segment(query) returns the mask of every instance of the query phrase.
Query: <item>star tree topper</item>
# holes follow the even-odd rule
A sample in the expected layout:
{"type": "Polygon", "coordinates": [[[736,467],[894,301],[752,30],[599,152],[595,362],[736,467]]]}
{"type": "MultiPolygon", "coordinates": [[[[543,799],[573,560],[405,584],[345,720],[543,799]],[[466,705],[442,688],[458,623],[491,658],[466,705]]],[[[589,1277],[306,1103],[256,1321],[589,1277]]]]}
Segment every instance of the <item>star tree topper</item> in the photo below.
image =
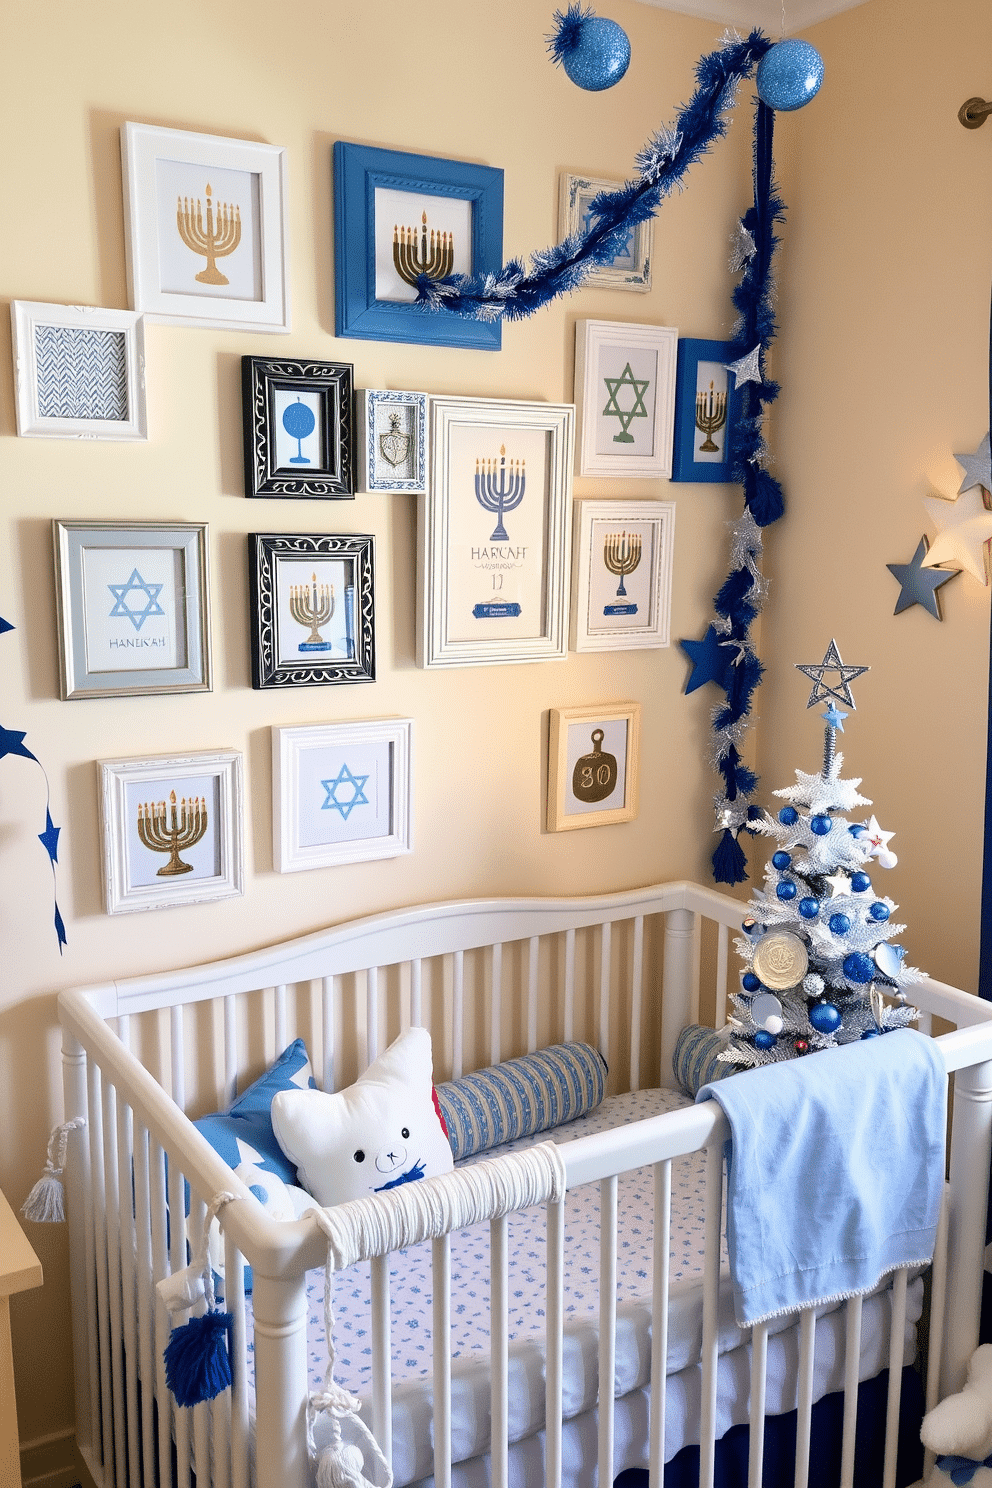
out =
{"type": "Polygon", "coordinates": [[[843,664],[835,639],[832,639],[820,664],[797,664],[797,668],[815,683],[806,707],[812,708],[817,702],[833,699],[857,710],[850,688],[850,682],[869,671],[868,667],[843,664]],[[839,679],[833,687],[825,679],[825,673],[835,672],[839,674],[839,679]]]}

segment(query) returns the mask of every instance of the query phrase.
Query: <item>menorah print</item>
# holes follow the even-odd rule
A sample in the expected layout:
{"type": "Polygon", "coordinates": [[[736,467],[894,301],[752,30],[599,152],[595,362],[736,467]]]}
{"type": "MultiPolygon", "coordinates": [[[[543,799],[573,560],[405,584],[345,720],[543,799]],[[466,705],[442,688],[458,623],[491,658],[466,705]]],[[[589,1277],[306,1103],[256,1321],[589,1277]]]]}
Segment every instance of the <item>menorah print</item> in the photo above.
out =
{"type": "Polygon", "coordinates": [[[237,204],[219,203],[215,207],[212,201],[212,188],[208,183],[205,188],[206,202],[206,228],[203,224],[200,198],[177,197],[177,227],[182,241],[193,253],[205,256],[207,260],[206,268],[195,275],[196,281],[221,287],[231,282],[217,267],[216,258],[231,255],[238,248],[241,238],[240,208],[237,204]]]}
{"type": "Polygon", "coordinates": [[[394,225],[393,256],[394,267],[400,278],[409,285],[416,286],[420,273],[436,281],[452,273],[454,258],[454,233],[431,229],[428,242],[427,213],[423,211],[418,255],[417,228],[394,225]]]}
{"type": "Polygon", "coordinates": [[[205,798],[183,797],[178,805],[175,790],[170,792],[170,802],[139,803],[137,809],[137,827],[139,839],[145,847],[154,852],[166,852],[170,854],[169,862],[157,870],[157,876],[174,876],[192,872],[194,867],[180,858],[180,852],[190,849],[203,838],[207,830],[208,818],[205,798]]]}
{"type": "Polygon", "coordinates": [[[635,571],[640,562],[642,554],[642,537],[638,534],[622,534],[609,534],[605,537],[603,556],[606,569],[619,578],[619,586],[616,592],[618,597],[626,597],[627,592],[624,583],[624,578],[635,571]]]}
{"type": "Polygon", "coordinates": [[[712,435],[725,424],[727,417],[727,392],[714,392],[714,383],[711,379],[708,391],[697,392],[696,401],[696,427],[707,436],[704,442],[698,446],[698,452],[714,453],[719,451],[719,446],[712,440],[712,435]]]}
{"type": "Polygon", "coordinates": [[[499,463],[495,459],[476,461],[475,488],[476,499],[484,509],[497,514],[497,524],[490,537],[491,541],[507,542],[508,536],[503,521],[504,513],[514,510],[523,502],[526,482],[525,460],[511,460],[508,468],[505,456],[505,445],[501,445],[499,463]]]}
{"type": "Polygon", "coordinates": [[[332,650],[332,643],[324,641],[320,633],[320,627],[327,624],[333,616],[335,608],[334,585],[318,583],[314,572],[310,585],[291,585],[289,592],[289,607],[292,618],[301,626],[310,628],[309,638],[298,646],[300,652],[327,651],[332,650]]]}

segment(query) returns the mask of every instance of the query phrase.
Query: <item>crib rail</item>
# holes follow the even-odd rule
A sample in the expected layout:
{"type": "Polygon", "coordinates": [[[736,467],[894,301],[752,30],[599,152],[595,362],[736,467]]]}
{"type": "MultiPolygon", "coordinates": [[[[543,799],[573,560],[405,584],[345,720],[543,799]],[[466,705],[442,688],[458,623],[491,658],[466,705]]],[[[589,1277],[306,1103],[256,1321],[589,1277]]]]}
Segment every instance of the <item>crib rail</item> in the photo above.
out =
{"type": "MultiPolygon", "coordinates": [[[[730,937],[742,905],[699,886],[678,884],[580,900],[468,902],[380,916],[213,966],[61,994],[67,1116],[85,1115],[86,1130],[72,1134],[68,1170],[78,1434],[83,1455],[100,1488],[191,1488],[281,1488],[307,1488],[305,1269],[322,1263],[327,1246],[314,1220],[274,1224],[183,1114],[224,1103],[298,1032],[305,1032],[327,1087],[353,1076],[401,1026],[434,1023],[444,1073],[459,1071],[560,1038],[581,1037],[608,1047],[614,1090],[664,1082],[678,1030],[702,1013],[719,1024],[725,1018],[730,937]],[[185,1264],[211,1196],[223,1188],[238,1196],[221,1213],[228,1303],[234,1317],[232,1390],[191,1412],[177,1409],[165,1387],[162,1353],[169,1327],[153,1284],[185,1264]],[[254,1270],[254,1352],[260,1429],[250,1432],[242,1261],[254,1270]],[[345,1020],[359,1007],[359,1037],[349,1049],[345,1020]],[[245,1017],[260,1023],[263,1050],[246,1038],[245,1017]]],[[[561,1146],[567,1188],[599,1183],[601,1214],[599,1380],[613,1382],[616,1363],[617,1178],[629,1169],[650,1166],[655,1178],[649,1459],[652,1485],[660,1485],[665,1452],[672,1163],[688,1153],[706,1152],[708,1177],[701,1350],[701,1484],[712,1484],[717,1424],[723,1117],[711,1102],[561,1146]]],[[[926,1011],[959,1026],[939,1039],[949,1071],[956,1071],[950,1178],[935,1269],[928,1391],[957,1389],[976,1337],[984,1246],[985,1181],[992,1137],[992,1008],[950,987],[924,982],[918,992],[926,1011]]],[[[549,1485],[563,1480],[564,1207],[558,1198],[547,1204],[545,1472],[549,1485]]],[[[506,1215],[492,1212],[491,1225],[491,1482],[509,1483],[511,1349],[508,1341],[506,1215]]],[[[373,1427],[388,1457],[392,1425],[388,1257],[373,1261],[373,1427]]],[[[452,1358],[442,1346],[434,1349],[434,1469],[437,1488],[451,1483],[452,1358]]],[[[767,1357],[776,1340],[760,1327],[750,1341],[751,1485],[760,1484],[767,1357]]],[[[862,1304],[848,1304],[842,1484],[852,1483],[862,1304]]],[[[811,1312],[800,1324],[798,1486],[808,1462],[816,1320],[811,1312]]],[[[451,1324],[450,1237],[432,1234],[434,1337],[445,1339],[451,1324]]],[[[905,1275],[893,1286],[889,1419],[898,1419],[906,1291],[905,1275]]],[[[607,1385],[598,1401],[599,1482],[612,1480],[616,1391],[607,1385]]],[[[891,1431],[883,1488],[895,1483],[895,1431],[891,1431]]]]}

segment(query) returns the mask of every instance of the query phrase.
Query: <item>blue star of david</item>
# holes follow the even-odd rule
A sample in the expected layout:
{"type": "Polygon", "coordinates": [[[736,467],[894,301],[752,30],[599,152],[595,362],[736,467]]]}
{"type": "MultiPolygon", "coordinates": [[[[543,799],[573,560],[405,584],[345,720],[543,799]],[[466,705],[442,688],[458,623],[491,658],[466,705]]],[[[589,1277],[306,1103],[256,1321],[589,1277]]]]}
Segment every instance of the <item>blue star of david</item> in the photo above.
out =
{"type": "Polygon", "coordinates": [[[633,443],[635,438],[629,433],[630,425],[634,418],[648,417],[644,396],[650,384],[650,379],[637,379],[634,375],[629,361],[619,378],[604,377],[604,381],[609,393],[609,397],[603,411],[603,416],[619,418],[622,431],[614,436],[614,442],[633,443]],[[622,388],[629,388],[634,396],[633,402],[629,408],[622,408],[618,401],[618,396],[622,388]]]}
{"type": "Polygon", "coordinates": [[[355,806],[370,803],[363,790],[369,779],[369,774],[355,776],[346,764],[342,764],[337,776],[330,780],[320,781],[326,792],[326,798],[320,809],[330,809],[339,811],[342,817],[346,822],[355,806]],[[339,788],[350,788],[352,796],[339,799],[338,793],[339,788]]]}
{"type": "Polygon", "coordinates": [[[146,583],[136,567],[125,584],[111,584],[107,586],[115,597],[115,603],[110,613],[110,617],[125,617],[131,621],[136,631],[140,631],[145,620],[151,616],[162,616],[166,613],[157,600],[164,585],[146,583]],[[128,601],[128,595],[143,593],[146,601],[143,609],[132,608],[128,601]]]}

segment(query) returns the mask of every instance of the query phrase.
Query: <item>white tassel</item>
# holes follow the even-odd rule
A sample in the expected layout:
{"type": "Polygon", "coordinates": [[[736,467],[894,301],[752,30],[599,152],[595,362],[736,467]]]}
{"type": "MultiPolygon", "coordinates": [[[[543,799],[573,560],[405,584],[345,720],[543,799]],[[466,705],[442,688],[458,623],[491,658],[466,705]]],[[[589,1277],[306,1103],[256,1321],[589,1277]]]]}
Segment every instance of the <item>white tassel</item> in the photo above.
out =
{"type": "Polygon", "coordinates": [[[35,1184],[21,1208],[22,1215],[31,1222],[42,1223],[62,1223],[65,1217],[63,1187],[60,1176],[64,1170],[69,1132],[85,1126],[85,1118],[79,1117],[54,1128],[49,1139],[45,1169],[42,1177],[35,1184]]]}

